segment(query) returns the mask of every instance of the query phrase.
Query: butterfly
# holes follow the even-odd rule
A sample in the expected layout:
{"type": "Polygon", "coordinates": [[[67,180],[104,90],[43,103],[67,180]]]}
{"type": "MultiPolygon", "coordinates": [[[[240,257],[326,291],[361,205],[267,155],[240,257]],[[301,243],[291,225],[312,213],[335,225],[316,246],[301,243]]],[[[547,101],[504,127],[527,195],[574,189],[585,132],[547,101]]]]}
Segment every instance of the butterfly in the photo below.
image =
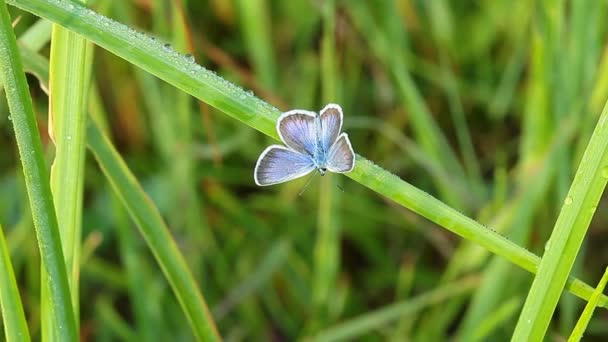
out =
{"type": "Polygon", "coordinates": [[[341,132],[343,120],[343,113],[341,107],[336,104],[328,104],[318,113],[297,109],[283,113],[279,118],[276,125],[279,137],[286,146],[278,145],[271,145],[263,151],[257,161],[254,171],[254,181],[259,186],[266,186],[281,183],[301,177],[317,169],[322,176],[328,171],[338,173],[346,173],[353,170],[355,163],[355,157],[353,149],[347,134],[341,132]]]}

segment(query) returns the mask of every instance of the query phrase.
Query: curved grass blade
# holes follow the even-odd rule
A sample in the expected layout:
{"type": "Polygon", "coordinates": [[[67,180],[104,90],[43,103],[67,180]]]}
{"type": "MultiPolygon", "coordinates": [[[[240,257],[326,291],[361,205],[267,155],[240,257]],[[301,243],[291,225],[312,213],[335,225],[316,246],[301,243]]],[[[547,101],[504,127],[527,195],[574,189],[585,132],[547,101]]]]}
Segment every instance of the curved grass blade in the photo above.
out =
{"type": "Polygon", "coordinates": [[[31,210],[42,260],[48,279],[47,283],[55,321],[58,340],[77,341],[76,326],[72,306],[66,270],[54,206],[48,179],[48,175],[42,145],[22,64],[11,23],[10,17],[4,0],[0,0],[0,60],[1,72],[11,113],[13,126],[22,163],[31,210]]]}
{"type": "Polygon", "coordinates": [[[172,287],[191,325],[195,335],[199,341],[219,341],[220,339],[206,304],[183,258],[158,211],[114,148],[97,126],[92,124],[87,131],[89,146],[108,180],[137,225],[172,287]]]}
{"type": "Polygon", "coordinates": [[[2,270],[0,273],[0,305],[1,305],[5,336],[7,342],[20,341],[30,341],[30,337],[20,296],[12,265],[10,259],[10,255],[1,225],[0,225],[0,269],[2,270]]]}
{"type": "MultiPolygon", "coordinates": [[[[281,112],[267,103],[195,63],[159,42],[126,26],[94,12],[81,5],[67,1],[19,0],[7,0],[11,3],[25,10],[46,18],[78,33],[102,47],[207,103],[230,116],[273,138],[278,139],[275,124],[281,112]]],[[[362,157],[357,155],[357,163],[353,172],[346,174],[350,178],[462,237],[478,244],[530,272],[535,273],[540,261],[539,257],[426,193],[362,157]]],[[[584,299],[590,298],[593,288],[577,279],[569,278],[566,286],[574,294],[584,299]]],[[[606,307],[607,297],[603,295],[599,305],[606,307]]]]}

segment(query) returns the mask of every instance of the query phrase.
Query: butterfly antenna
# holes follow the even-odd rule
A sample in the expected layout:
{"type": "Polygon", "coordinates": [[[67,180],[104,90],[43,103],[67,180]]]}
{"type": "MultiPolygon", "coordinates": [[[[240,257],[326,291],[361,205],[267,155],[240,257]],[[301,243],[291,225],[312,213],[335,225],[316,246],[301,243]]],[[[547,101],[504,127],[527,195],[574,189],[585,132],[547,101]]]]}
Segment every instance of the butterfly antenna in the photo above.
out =
{"type": "Polygon", "coordinates": [[[300,191],[299,190],[298,197],[302,195],[309,185],[314,177],[318,174],[318,170],[315,170],[315,171],[308,179],[300,191]]]}
{"type": "Polygon", "coordinates": [[[345,192],[343,188],[338,184],[336,184],[337,187],[341,192],[345,192]]]}

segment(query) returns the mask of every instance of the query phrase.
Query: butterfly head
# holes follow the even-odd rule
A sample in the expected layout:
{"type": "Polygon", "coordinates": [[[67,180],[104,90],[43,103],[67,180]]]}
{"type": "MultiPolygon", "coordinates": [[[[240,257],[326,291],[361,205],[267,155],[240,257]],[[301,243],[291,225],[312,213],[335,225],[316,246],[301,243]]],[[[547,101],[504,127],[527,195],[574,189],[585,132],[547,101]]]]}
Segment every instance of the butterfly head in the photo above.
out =
{"type": "Polygon", "coordinates": [[[318,172],[322,175],[320,176],[324,176],[327,170],[327,168],[325,167],[321,167],[317,169],[320,171],[318,172]]]}

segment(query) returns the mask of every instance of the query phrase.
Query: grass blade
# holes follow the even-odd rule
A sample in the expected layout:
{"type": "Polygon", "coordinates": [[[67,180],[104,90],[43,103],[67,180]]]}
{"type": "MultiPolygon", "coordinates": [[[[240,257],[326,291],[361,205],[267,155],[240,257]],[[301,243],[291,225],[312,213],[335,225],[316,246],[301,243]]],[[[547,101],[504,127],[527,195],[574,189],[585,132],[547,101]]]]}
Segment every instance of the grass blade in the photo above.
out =
{"type": "Polygon", "coordinates": [[[588,302],[575,327],[571,335],[568,340],[568,342],[573,342],[580,341],[585,331],[590,320],[597,305],[597,301],[603,292],[607,282],[608,282],[608,269],[607,267],[591,298],[588,302]]]}
{"type": "Polygon", "coordinates": [[[77,341],[76,325],[73,312],[66,270],[54,206],[49,183],[42,145],[22,64],[11,23],[10,17],[4,0],[0,0],[0,61],[2,77],[5,88],[22,165],[41,256],[48,278],[47,283],[59,340],[66,341],[77,341]]]}
{"type": "Polygon", "coordinates": [[[89,146],[103,171],[118,196],[128,210],[132,218],[136,223],[171,285],[191,325],[195,335],[199,341],[216,341],[220,339],[203,298],[184,260],[168,230],[160,214],[111,144],[96,125],[90,125],[87,133],[89,146]]]}
{"type": "MultiPolygon", "coordinates": [[[[314,310],[313,319],[311,326],[311,331],[315,331],[331,322],[335,319],[331,309],[336,307],[331,299],[335,295],[340,266],[340,217],[339,208],[340,194],[336,188],[336,181],[338,177],[320,177],[319,188],[317,222],[316,239],[314,249],[314,270],[312,290],[312,298],[314,310]]],[[[321,69],[320,76],[323,104],[338,102],[338,90],[335,42],[335,6],[334,1],[330,0],[324,2],[321,9],[322,13],[323,33],[321,45],[320,60],[321,69]]]]}
{"type": "MultiPolygon", "coordinates": [[[[276,120],[282,112],[258,98],[207,70],[171,49],[163,47],[162,43],[99,14],[76,3],[59,1],[49,2],[41,0],[9,0],[9,2],[25,10],[46,18],[80,34],[102,47],[220,110],[230,116],[278,140],[275,126],[276,120]]],[[[364,158],[357,155],[356,169],[347,176],[365,186],[466,239],[474,242],[530,272],[535,273],[540,261],[539,257],[484,226],[364,158]]],[[[593,288],[577,279],[570,278],[566,287],[574,294],[585,299],[590,298],[593,288]]],[[[603,295],[600,306],[606,306],[606,297],[603,295]]]]}
{"type": "Polygon", "coordinates": [[[0,273],[0,300],[6,341],[10,342],[17,341],[30,341],[30,337],[21,300],[10,257],[10,255],[1,225],[0,227],[0,269],[3,269],[0,273]]]}
{"type": "Polygon", "coordinates": [[[85,108],[88,91],[88,71],[91,61],[91,55],[86,51],[91,48],[84,38],[54,23],[52,33],[49,78],[50,95],[49,120],[49,134],[55,145],[55,158],[50,170],[50,181],[66,264],[69,275],[69,281],[75,313],[78,318],[78,284],[80,264],[81,223],[86,139],[86,113],[85,108]]]}
{"type": "Polygon", "coordinates": [[[545,252],[540,263],[539,268],[521,313],[512,338],[513,341],[534,340],[541,340],[546,331],[577,254],[604,189],[608,180],[608,127],[605,123],[608,116],[608,103],[607,103],[586,149],[571,187],[569,191],[550,238],[546,245],[545,252]]]}

